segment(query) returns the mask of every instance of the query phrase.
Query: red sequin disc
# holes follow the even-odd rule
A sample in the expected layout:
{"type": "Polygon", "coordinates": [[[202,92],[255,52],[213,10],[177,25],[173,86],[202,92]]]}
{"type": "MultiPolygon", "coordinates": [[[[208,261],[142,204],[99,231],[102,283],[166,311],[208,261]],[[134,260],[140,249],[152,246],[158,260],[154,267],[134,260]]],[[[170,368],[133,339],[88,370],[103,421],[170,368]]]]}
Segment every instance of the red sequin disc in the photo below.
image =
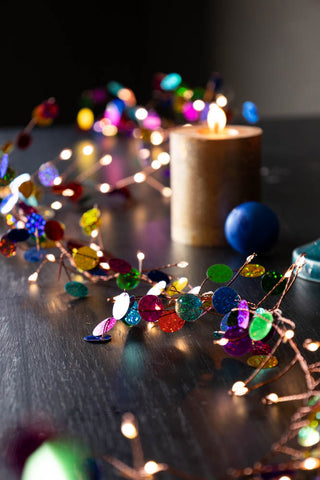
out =
{"type": "Polygon", "coordinates": [[[57,241],[63,238],[64,232],[64,230],[60,223],[55,220],[50,220],[46,222],[45,227],[45,233],[48,239],[52,240],[57,241]]]}
{"type": "Polygon", "coordinates": [[[121,274],[125,274],[129,273],[132,269],[132,267],[130,263],[125,260],[117,258],[110,258],[108,262],[111,270],[112,270],[121,274]]]}
{"type": "Polygon", "coordinates": [[[6,236],[3,236],[0,240],[0,253],[8,258],[13,256],[16,255],[16,247],[15,243],[11,242],[6,236]]]}
{"type": "Polygon", "coordinates": [[[167,333],[173,333],[179,330],[184,326],[185,322],[185,321],[178,316],[174,310],[167,310],[162,313],[162,314],[158,322],[159,328],[163,331],[167,333]]]}

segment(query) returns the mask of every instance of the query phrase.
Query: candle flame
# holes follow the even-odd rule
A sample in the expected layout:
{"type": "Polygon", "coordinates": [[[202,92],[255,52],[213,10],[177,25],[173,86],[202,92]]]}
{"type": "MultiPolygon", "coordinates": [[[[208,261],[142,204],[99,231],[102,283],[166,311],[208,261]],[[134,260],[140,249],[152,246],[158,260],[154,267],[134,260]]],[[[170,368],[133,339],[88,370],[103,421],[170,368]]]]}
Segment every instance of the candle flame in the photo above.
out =
{"type": "Polygon", "coordinates": [[[212,103],[209,108],[207,119],[208,126],[210,130],[215,133],[221,133],[223,130],[226,124],[226,115],[222,108],[219,107],[216,103],[212,103]]]}

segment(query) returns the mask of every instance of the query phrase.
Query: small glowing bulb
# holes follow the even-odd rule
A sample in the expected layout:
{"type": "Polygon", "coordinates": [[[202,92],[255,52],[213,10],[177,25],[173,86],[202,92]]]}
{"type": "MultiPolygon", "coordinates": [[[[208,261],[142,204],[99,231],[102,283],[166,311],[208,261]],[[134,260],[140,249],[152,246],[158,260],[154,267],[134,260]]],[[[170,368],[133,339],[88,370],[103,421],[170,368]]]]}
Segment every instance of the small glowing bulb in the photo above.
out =
{"type": "Polygon", "coordinates": [[[226,106],[228,102],[227,98],[222,94],[218,94],[220,95],[217,95],[216,102],[219,107],[222,108],[226,106]]]}
{"type": "Polygon", "coordinates": [[[135,115],[138,121],[139,120],[143,120],[147,118],[148,114],[147,110],[145,108],[141,107],[140,107],[135,111],[135,115]]]}
{"type": "Polygon", "coordinates": [[[62,182],[62,177],[59,176],[57,177],[53,180],[53,184],[56,186],[60,185],[62,182]]]}
{"type": "Polygon", "coordinates": [[[104,166],[109,165],[112,163],[112,156],[109,154],[107,154],[103,156],[99,161],[100,164],[104,166]]]}
{"type": "Polygon", "coordinates": [[[107,124],[103,127],[102,132],[102,134],[105,136],[109,137],[114,136],[117,134],[118,130],[117,126],[112,124],[107,124]]]}
{"type": "Polygon", "coordinates": [[[185,100],[190,100],[192,97],[194,93],[191,89],[187,89],[189,90],[185,90],[183,94],[183,98],[187,99],[185,100]]]}
{"type": "Polygon", "coordinates": [[[72,189],[68,188],[62,191],[62,195],[66,197],[72,197],[74,195],[74,191],[72,189]]]}
{"type": "Polygon", "coordinates": [[[21,220],[19,220],[16,224],[16,228],[21,229],[25,228],[25,222],[24,222],[21,220]]]}
{"type": "Polygon", "coordinates": [[[141,261],[145,259],[145,254],[143,252],[139,251],[137,254],[138,261],[139,260],[141,261]]]}
{"type": "Polygon", "coordinates": [[[281,480],[292,480],[291,477],[290,477],[286,475],[284,476],[282,476],[278,479],[281,480]]]}
{"type": "Polygon", "coordinates": [[[205,108],[205,104],[203,100],[199,99],[198,99],[193,102],[193,107],[196,111],[200,112],[201,111],[205,108]]]}
{"type": "Polygon", "coordinates": [[[51,207],[53,210],[57,210],[61,209],[63,205],[62,204],[60,201],[55,201],[51,203],[51,207]]]}
{"type": "Polygon", "coordinates": [[[97,251],[97,253],[100,249],[99,245],[96,245],[98,244],[92,242],[90,245],[90,247],[91,249],[97,251]]]}
{"type": "Polygon", "coordinates": [[[136,103],[136,99],[134,94],[133,91],[127,88],[121,88],[118,92],[118,97],[125,102],[126,105],[131,107],[135,105],[136,103]]]}
{"type": "Polygon", "coordinates": [[[94,147],[90,144],[88,144],[83,147],[82,152],[84,155],[88,156],[92,154],[94,150],[94,147]]]}
{"type": "Polygon", "coordinates": [[[61,151],[60,155],[60,159],[63,160],[69,160],[71,158],[72,154],[72,150],[70,149],[65,149],[61,151]]]}
{"type": "Polygon", "coordinates": [[[287,271],[284,275],[285,278],[290,278],[292,274],[292,270],[291,269],[287,271]]]}
{"type": "Polygon", "coordinates": [[[163,165],[168,165],[170,162],[170,154],[167,152],[160,152],[157,158],[161,163],[163,165]]]}
{"type": "Polygon", "coordinates": [[[48,254],[47,253],[46,258],[49,262],[55,262],[56,259],[54,255],[52,254],[48,254]]]}
{"type": "Polygon", "coordinates": [[[141,183],[146,180],[146,174],[143,172],[137,172],[134,176],[133,178],[136,183],[141,183]]]}
{"type": "Polygon", "coordinates": [[[294,337],[294,333],[295,334],[293,330],[289,329],[291,330],[287,330],[284,335],[286,339],[290,339],[294,337]]]}
{"type": "Polygon", "coordinates": [[[306,262],[306,260],[304,256],[302,254],[296,261],[296,266],[298,267],[302,267],[306,262]]]}
{"type": "Polygon", "coordinates": [[[107,263],[109,262],[101,262],[100,265],[100,267],[106,270],[109,270],[110,268],[109,264],[107,263]]]}
{"type": "Polygon", "coordinates": [[[129,439],[133,439],[137,437],[138,435],[138,431],[135,425],[135,418],[133,414],[129,413],[125,413],[122,418],[121,431],[124,436],[129,439]]]}
{"type": "Polygon", "coordinates": [[[91,234],[91,238],[97,238],[97,237],[99,233],[100,232],[96,229],[94,230],[92,230],[91,234]]]}
{"type": "Polygon", "coordinates": [[[160,169],[162,165],[160,161],[157,159],[156,159],[152,161],[151,166],[154,170],[156,170],[160,169]]]}
{"type": "Polygon", "coordinates": [[[313,470],[319,467],[320,463],[320,460],[316,458],[312,457],[308,457],[308,458],[304,460],[301,464],[301,468],[305,469],[306,470],[313,470]]]}
{"type": "Polygon", "coordinates": [[[170,187],[165,187],[163,188],[162,188],[161,192],[164,197],[169,198],[171,197],[172,193],[172,191],[170,187]]]}
{"type": "MultiPolygon", "coordinates": [[[[222,346],[226,345],[229,341],[229,340],[225,338],[221,338],[221,339],[216,340],[215,339],[214,344],[218,344],[218,345],[222,346]]],[[[235,391],[234,394],[235,392],[237,396],[237,394],[235,391]]]]}
{"type": "Polygon", "coordinates": [[[137,434],[137,433],[136,429],[134,425],[130,423],[126,423],[121,426],[121,431],[123,435],[127,438],[131,439],[136,438],[137,434]]]}
{"type": "Polygon", "coordinates": [[[107,193],[109,192],[111,187],[110,186],[108,183],[104,183],[100,185],[99,188],[100,192],[103,193],[107,193]]]}
{"type": "Polygon", "coordinates": [[[177,263],[177,267],[181,268],[185,268],[190,264],[186,261],[181,261],[177,263]]]}
{"type": "Polygon", "coordinates": [[[103,257],[104,253],[103,255],[103,251],[99,250],[97,252],[97,257],[103,257]]]}
{"type": "Polygon", "coordinates": [[[141,148],[138,153],[139,158],[143,160],[145,160],[149,158],[150,156],[150,150],[146,148],[141,148]]]}
{"type": "Polygon", "coordinates": [[[38,274],[39,273],[35,272],[28,277],[28,281],[32,283],[32,282],[36,282],[38,278],[38,274]]]}
{"type": "Polygon", "coordinates": [[[164,141],[164,137],[161,132],[157,131],[153,131],[150,136],[150,142],[154,145],[159,145],[164,141]]]}
{"type": "Polygon", "coordinates": [[[265,397],[265,399],[267,402],[268,403],[277,403],[279,398],[277,394],[275,393],[271,393],[265,397]]]}
{"type": "Polygon", "coordinates": [[[157,463],[154,461],[149,461],[145,464],[144,468],[145,472],[150,475],[152,475],[158,472],[159,471],[159,467],[157,463]]]}
{"type": "Polygon", "coordinates": [[[304,348],[305,348],[309,351],[313,352],[317,351],[320,345],[319,342],[312,341],[311,339],[306,339],[303,344],[304,348]]]}
{"type": "Polygon", "coordinates": [[[234,383],[231,390],[237,396],[241,396],[245,395],[248,391],[248,389],[245,384],[244,382],[240,381],[234,383]]]}
{"type": "Polygon", "coordinates": [[[84,108],[80,109],[77,115],[77,123],[80,129],[83,130],[89,130],[92,126],[94,122],[94,114],[92,110],[88,108],[84,108]]]}

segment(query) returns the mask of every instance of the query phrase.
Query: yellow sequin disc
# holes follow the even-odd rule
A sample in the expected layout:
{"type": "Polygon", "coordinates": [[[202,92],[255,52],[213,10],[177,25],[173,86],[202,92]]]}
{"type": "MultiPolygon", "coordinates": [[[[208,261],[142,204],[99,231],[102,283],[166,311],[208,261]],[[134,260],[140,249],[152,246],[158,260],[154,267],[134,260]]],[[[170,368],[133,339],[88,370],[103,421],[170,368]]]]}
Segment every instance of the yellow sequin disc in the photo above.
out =
{"type": "MultiPolygon", "coordinates": [[[[255,368],[259,368],[262,363],[265,359],[267,357],[263,355],[254,355],[250,357],[249,357],[247,361],[247,364],[255,368]]],[[[276,357],[275,356],[271,356],[264,366],[261,368],[265,369],[272,368],[278,365],[278,361],[276,357]]]]}
{"type": "Polygon", "coordinates": [[[97,252],[91,248],[87,246],[84,246],[74,251],[73,255],[74,261],[76,265],[79,269],[87,271],[92,269],[96,267],[99,262],[99,257],[97,256],[97,252]]]}
{"type": "Polygon", "coordinates": [[[186,287],[188,283],[188,279],[186,277],[182,277],[172,283],[167,289],[166,291],[169,296],[173,296],[179,293],[186,287]]]}
{"type": "Polygon", "coordinates": [[[83,229],[84,233],[85,233],[89,235],[93,232],[91,231],[98,229],[101,225],[101,213],[99,209],[97,208],[92,208],[84,213],[81,217],[80,221],[80,225],[83,229]]]}
{"type": "Polygon", "coordinates": [[[265,272],[265,268],[262,266],[258,264],[248,264],[241,270],[240,275],[244,277],[247,277],[254,278],[262,276],[265,272]]]}

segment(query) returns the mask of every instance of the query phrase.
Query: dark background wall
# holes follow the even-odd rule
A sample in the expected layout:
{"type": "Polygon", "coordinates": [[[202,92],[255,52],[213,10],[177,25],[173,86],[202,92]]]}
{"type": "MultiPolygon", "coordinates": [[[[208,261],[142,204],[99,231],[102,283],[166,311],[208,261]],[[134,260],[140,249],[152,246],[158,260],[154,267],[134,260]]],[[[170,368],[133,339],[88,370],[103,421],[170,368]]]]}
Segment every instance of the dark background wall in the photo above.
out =
{"type": "Polygon", "coordinates": [[[214,62],[217,70],[221,71],[231,85],[238,100],[252,100],[258,105],[261,116],[274,118],[320,116],[320,58],[319,54],[320,38],[320,0],[225,0],[212,2],[211,29],[211,58],[214,62]]]}
{"type": "Polygon", "coordinates": [[[195,86],[203,86],[215,69],[210,52],[210,31],[212,27],[211,10],[212,1],[204,0],[191,7],[183,2],[166,1],[156,2],[152,1],[136,2],[109,1],[101,2],[96,1],[74,2],[45,1],[17,2],[1,0],[0,83],[0,125],[22,125],[28,122],[32,108],[46,98],[54,96],[60,105],[59,123],[73,122],[77,111],[80,97],[84,90],[104,85],[111,80],[116,80],[133,89],[140,103],[144,103],[150,96],[153,75],[158,72],[168,73],[174,71],[180,73],[185,81],[195,86]]]}

